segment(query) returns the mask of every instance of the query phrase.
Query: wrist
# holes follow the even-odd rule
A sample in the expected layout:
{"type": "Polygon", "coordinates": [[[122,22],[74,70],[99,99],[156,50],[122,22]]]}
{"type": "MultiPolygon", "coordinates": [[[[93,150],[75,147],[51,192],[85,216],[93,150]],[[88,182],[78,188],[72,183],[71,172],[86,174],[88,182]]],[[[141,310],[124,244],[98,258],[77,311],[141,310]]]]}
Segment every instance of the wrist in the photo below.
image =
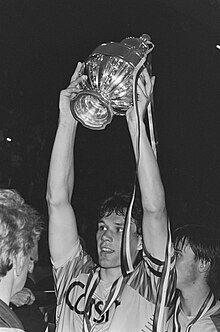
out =
{"type": "Polygon", "coordinates": [[[68,127],[72,127],[76,128],[78,123],[78,121],[71,115],[73,114],[69,114],[69,116],[63,116],[63,114],[60,114],[59,117],[59,126],[68,127]]]}
{"type": "Polygon", "coordinates": [[[127,121],[128,125],[129,131],[131,131],[133,134],[138,133],[138,126],[140,126],[140,129],[143,128],[145,129],[145,125],[143,120],[141,117],[138,123],[138,121],[127,121]]]}

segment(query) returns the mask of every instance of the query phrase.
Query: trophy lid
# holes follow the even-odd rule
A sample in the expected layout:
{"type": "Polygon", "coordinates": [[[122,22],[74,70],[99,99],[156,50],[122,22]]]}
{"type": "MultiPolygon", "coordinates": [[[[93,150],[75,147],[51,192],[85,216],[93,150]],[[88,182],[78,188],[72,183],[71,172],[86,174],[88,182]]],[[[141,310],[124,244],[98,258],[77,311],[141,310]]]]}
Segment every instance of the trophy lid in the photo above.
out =
{"type": "Polygon", "coordinates": [[[119,43],[120,42],[114,42],[104,43],[100,45],[94,50],[90,56],[93,56],[99,54],[106,56],[111,56],[118,57],[123,59],[134,66],[136,66],[144,55],[155,46],[153,44],[150,40],[152,40],[148,34],[144,34],[140,37],[128,37],[124,39],[119,43]]]}

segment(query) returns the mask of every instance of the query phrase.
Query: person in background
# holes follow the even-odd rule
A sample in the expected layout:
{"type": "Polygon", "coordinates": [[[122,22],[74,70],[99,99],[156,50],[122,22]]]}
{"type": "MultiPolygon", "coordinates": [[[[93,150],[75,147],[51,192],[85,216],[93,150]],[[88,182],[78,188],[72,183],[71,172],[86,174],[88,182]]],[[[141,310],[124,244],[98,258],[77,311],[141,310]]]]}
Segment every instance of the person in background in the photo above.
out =
{"type": "Polygon", "coordinates": [[[44,318],[44,314],[40,310],[40,306],[36,297],[35,299],[36,283],[34,273],[34,265],[38,260],[38,240],[32,250],[30,266],[24,288],[12,296],[10,300],[10,306],[22,323],[26,332],[43,332],[46,330],[47,324],[44,318]]]}
{"type": "Polygon", "coordinates": [[[14,190],[4,189],[0,189],[0,332],[7,331],[16,332],[24,331],[22,324],[18,318],[9,306],[11,298],[24,287],[28,273],[33,267],[33,263],[31,259],[31,255],[34,247],[39,239],[42,228],[42,222],[40,217],[36,210],[24,202],[23,198],[14,190]]]}
{"type": "Polygon", "coordinates": [[[177,229],[174,233],[174,245],[176,253],[176,264],[175,268],[177,276],[176,286],[177,292],[175,301],[170,313],[171,317],[168,323],[167,331],[172,332],[220,332],[220,302],[218,301],[220,278],[220,235],[218,230],[195,224],[189,224],[177,229]]]}

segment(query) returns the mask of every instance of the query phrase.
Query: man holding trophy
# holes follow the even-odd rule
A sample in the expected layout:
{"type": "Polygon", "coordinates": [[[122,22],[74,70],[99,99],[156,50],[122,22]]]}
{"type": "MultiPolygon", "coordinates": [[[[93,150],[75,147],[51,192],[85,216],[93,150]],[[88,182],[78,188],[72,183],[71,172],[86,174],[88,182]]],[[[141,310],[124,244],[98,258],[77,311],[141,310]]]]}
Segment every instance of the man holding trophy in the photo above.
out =
{"type": "MultiPolygon", "coordinates": [[[[49,219],[49,244],[53,267],[57,296],[56,332],[89,331],[133,332],[138,331],[162,331],[163,321],[158,303],[166,310],[173,291],[161,291],[162,278],[166,286],[175,284],[169,279],[173,277],[173,252],[167,245],[170,239],[164,192],[156,157],[148,138],[144,122],[144,118],[152,97],[154,82],[154,77],[150,76],[146,66],[142,71],[141,76],[133,84],[137,92],[137,101],[135,106],[130,105],[124,113],[130,134],[137,163],[137,175],[140,187],[142,208],[134,202],[129,204],[129,200],[126,195],[115,195],[104,202],[101,209],[96,238],[98,257],[98,267],[81,246],[77,229],[77,222],[71,202],[71,198],[74,186],[74,145],[79,115],[72,115],[72,103],[82,92],[88,81],[88,75],[83,74],[84,64],[78,63],[68,88],[60,92],[59,110],[59,122],[51,157],[48,179],[47,196],[49,219]],[[126,272],[122,270],[123,258],[120,253],[124,248],[134,268],[126,272]],[[135,264],[136,257],[142,249],[142,257],[139,262],[135,264]],[[164,274],[167,256],[169,256],[167,269],[168,273],[164,274]],[[125,244],[123,238],[128,234],[125,244]],[[129,226],[125,230],[129,219],[129,226]],[[153,319],[157,316],[157,322],[153,319]]],[[[89,111],[87,127],[92,127],[93,123],[91,112],[95,110],[98,119],[108,118],[107,123],[110,123],[109,114],[102,114],[108,109],[107,96],[99,98],[96,93],[83,96],[76,106],[78,113],[87,104],[89,111]]],[[[106,124],[101,123],[100,128],[94,129],[102,129],[106,124]]],[[[128,79],[132,88],[131,78],[128,79]]]]}

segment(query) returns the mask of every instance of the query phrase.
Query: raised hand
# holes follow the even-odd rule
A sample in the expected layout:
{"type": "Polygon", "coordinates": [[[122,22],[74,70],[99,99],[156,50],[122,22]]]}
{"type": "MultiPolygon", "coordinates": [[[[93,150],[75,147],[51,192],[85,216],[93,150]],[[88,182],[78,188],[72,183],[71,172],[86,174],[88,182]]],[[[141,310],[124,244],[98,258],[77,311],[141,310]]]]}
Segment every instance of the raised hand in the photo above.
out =
{"type": "Polygon", "coordinates": [[[60,92],[59,109],[60,107],[60,120],[63,119],[70,121],[68,120],[73,120],[73,117],[70,110],[70,101],[81,91],[80,84],[83,81],[87,79],[87,76],[81,74],[84,67],[84,63],[78,62],[77,66],[71,78],[69,86],[65,89],[60,92]]]}
{"type": "MultiPolygon", "coordinates": [[[[147,107],[151,100],[151,96],[152,96],[155,79],[155,77],[154,76],[150,77],[147,70],[145,68],[138,79],[137,86],[137,94],[138,110],[140,118],[141,119],[143,120],[144,118],[147,107]]],[[[129,109],[126,113],[126,117],[128,124],[134,123],[135,125],[137,122],[137,115],[135,111],[133,106],[129,108],[129,109]]]]}

